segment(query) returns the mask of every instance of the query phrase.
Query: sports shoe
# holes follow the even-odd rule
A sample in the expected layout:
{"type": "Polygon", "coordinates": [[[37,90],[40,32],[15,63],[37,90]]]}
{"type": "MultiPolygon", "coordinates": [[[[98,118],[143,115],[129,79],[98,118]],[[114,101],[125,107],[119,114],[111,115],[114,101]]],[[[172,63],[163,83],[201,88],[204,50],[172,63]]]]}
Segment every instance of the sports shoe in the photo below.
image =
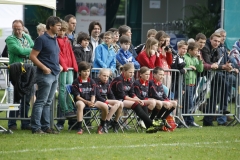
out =
{"type": "Polygon", "coordinates": [[[32,134],[47,134],[40,129],[37,129],[39,130],[32,131],[32,134]]]}
{"type": "Polygon", "coordinates": [[[187,126],[194,127],[203,127],[199,125],[194,122],[191,123],[187,126]]]}
{"type": "Polygon", "coordinates": [[[104,133],[108,133],[108,130],[106,122],[103,127],[102,128],[102,129],[104,133]]]}
{"type": "Polygon", "coordinates": [[[65,112],[65,117],[68,118],[72,118],[76,117],[76,114],[73,112],[67,112],[66,114],[65,112]]]}
{"type": "Polygon", "coordinates": [[[138,120],[138,125],[142,128],[146,129],[146,127],[143,121],[141,119],[139,122],[138,120]]]}
{"type": "Polygon", "coordinates": [[[114,133],[118,133],[118,129],[119,127],[118,123],[116,123],[112,122],[112,126],[113,130],[114,133]]]}
{"type": "Polygon", "coordinates": [[[83,134],[83,129],[81,128],[79,128],[77,132],[77,134],[81,134],[79,135],[83,134]]]}
{"type": "Polygon", "coordinates": [[[98,126],[97,134],[104,134],[103,127],[102,126],[98,126]]]}
{"type": "Polygon", "coordinates": [[[63,130],[64,126],[63,128],[63,125],[57,125],[57,126],[59,130],[63,130]]]}
{"type": "Polygon", "coordinates": [[[49,128],[43,132],[46,132],[44,133],[53,134],[58,134],[60,133],[51,128],[49,128]]]}
{"type": "Polygon", "coordinates": [[[153,126],[149,127],[146,131],[146,133],[156,133],[157,131],[158,130],[154,127],[153,126]]]}
{"type": "Polygon", "coordinates": [[[160,127],[162,122],[161,120],[153,120],[152,123],[154,127],[160,127]]]}
{"type": "Polygon", "coordinates": [[[164,125],[166,128],[171,129],[172,128],[168,123],[166,119],[163,119],[162,121],[164,125]]]}

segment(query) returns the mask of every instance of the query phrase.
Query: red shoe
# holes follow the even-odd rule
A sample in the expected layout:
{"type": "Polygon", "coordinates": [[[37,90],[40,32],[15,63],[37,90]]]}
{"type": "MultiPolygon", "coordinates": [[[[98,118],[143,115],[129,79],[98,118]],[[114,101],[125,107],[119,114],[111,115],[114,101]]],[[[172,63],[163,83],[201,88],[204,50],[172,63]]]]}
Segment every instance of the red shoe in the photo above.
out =
{"type": "Polygon", "coordinates": [[[103,134],[104,133],[103,128],[102,126],[99,126],[97,132],[97,134],[103,134]]]}
{"type": "Polygon", "coordinates": [[[80,128],[80,130],[79,128],[77,134],[81,134],[79,135],[83,134],[83,129],[80,128]]]}

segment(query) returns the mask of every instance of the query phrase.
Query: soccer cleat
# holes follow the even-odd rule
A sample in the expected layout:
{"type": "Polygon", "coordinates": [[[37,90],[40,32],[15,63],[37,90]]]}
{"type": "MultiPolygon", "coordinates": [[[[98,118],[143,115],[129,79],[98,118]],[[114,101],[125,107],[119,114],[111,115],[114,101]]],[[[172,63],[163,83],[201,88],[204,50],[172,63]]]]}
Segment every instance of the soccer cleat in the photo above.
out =
{"type": "Polygon", "coordinates": [[[153,120],[152,123],[154,127],[160,127],[161,125],[161,120],[153,120]]]}
{"type": "Polygon", "coordinates": [[[81,134],[79,135],[83,134],[83,129],[81,128],[79,128],[77,132],[77,134],[81,134]]]}
{"type": "Polygon", "coordinates": [[[99,126],[97,132],[97,134],[103,134],[104,133],[103,128],[102,126],[99,126]]]}
{"type": "Polygon", "coordinates": [[[108,133],[108,130],[106,122],[102,128],[102,130],[104,133],[108,133]]]}
{"type": "Polygon", "coordinates": [[[166,119],[163,119],[162,121],[164,125],[166,128],[171,129],[172,128],[168,123],[166,119]]]}
{"type": "Polygon", "coordinates": [[[142,128],[146,129],[146,127],[143,121],[141,119],[138,123],[138,125],[142,128]]]}
{"type": "Polygon", "coordinates": [[[146,131],[146,133],[156,133],[157,131],[158,130],[154,127],[153,126],[149,127],[146,131]]]}

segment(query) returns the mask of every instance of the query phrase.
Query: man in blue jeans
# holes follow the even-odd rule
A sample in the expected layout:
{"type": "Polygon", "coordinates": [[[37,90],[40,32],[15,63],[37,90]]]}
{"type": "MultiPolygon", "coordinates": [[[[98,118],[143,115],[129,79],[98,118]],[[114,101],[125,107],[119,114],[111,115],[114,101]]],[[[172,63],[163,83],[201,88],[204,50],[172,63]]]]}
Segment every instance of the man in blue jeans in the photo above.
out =
{"type": "Polygon", "coordinates": [[[43,35],[38,37],[35,41],[35,43],[30,55],[30,58],[37,67],[36,77],[36,82],[38,86],[38,93],[32,111],[31,121],[32,133],[35,134],[44,134],[46,133],[55,134],[59,133],[50,128],[50,108],[58,83],[58,78],[60,70],[59,61],[59,48],[56,39],[55,35],[60,31],[61,27],[61,22],[60,18],[54,16],[50,16],[46,22],[46,27],[47,31],[43,35]]]}

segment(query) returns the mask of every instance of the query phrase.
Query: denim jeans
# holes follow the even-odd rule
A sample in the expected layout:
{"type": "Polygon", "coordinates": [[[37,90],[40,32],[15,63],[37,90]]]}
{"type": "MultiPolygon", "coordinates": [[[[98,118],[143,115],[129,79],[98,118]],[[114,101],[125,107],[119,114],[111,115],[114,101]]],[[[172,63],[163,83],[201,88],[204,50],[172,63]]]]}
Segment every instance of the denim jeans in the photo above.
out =
{"type": "Polygon", "coordinates": [[[32,130],[35,131],[39,129],[42,129],[43,131],[50,127],[50,109],[54,95],[56,91],[58,83],[58,75],[49,74],[45,74],[42,72],[37,72],[36,75],[36,82],[38,86],[38,93],[32,110],[31,123],[32,130]]]}
{"type": "MultiPolygon", "coordinates": [[[[31,91],[26,94],[26,95],[21,98],[20,107],[20,111],[16,111],[10,111],[9,117],[18,117],[19,113],[20,112],[20,117],[23,118],[28,118],[28,114],[30,106],[30,102],[33,90],[33,88],[31,91]]],[[[21,120],[21,128],[24,128],[28,126],[29,124],[30,126],[30,121],[28,120],[21,120]]],[[[17,120],[9,120],[8,123],[8,127],[17,126],[16,121],[17,120]]]]}
{"type": "MultiPolygon", "coordinates": [[[[195,86],[190,86],[186,85],[184,102],[183,103],[184,107],[183,110],[185,114],[190,113],[191,109],[194,107],[193,104],[193,99],[195,88],[195,86]]],[[[184,119],[186,124],[189,125],[194,122],[194,117],[192,116],[183,116],[184,119]]]]}

